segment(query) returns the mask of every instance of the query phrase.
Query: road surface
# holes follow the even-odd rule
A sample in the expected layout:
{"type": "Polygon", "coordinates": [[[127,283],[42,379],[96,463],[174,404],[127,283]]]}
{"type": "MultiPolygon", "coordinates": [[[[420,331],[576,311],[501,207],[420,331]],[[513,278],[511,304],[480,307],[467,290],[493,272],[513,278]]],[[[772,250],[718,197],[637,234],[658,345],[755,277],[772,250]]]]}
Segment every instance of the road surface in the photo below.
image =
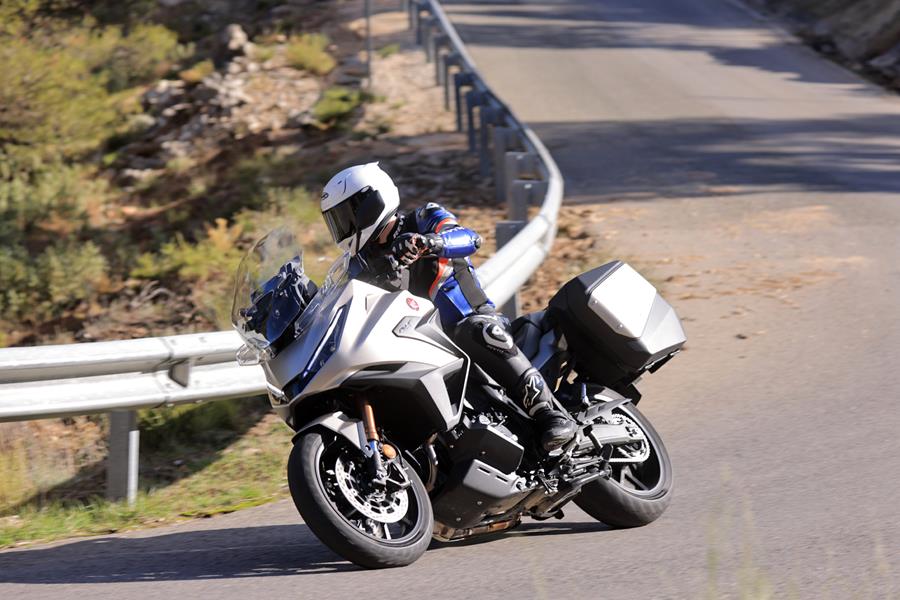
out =
{"type": "Polygon", "coordinates": [[[604,216],[596,231],[603,252],[624,257],[650,275],[685,317],[688,351],[644,382],[644,409],[667,441],[676,470],[676,497],[661,520],[639,530],[609,531],[573,508],[562,521],[535,523],[489,542],[433,549],[409,569],[378,572],[358,571],[319,545],[286,502],[183,525],[0,553],[0,595],[12,599],[79,594],[90,598],[267,597],[678,598],[720,597],[889,598],[900,595],[900,449],[898,284],[900,280],[900,101],[812,53],[745,9],[724,0],[585,0],[581,1],[450,3],[448,10],[489,82],[548,145],[565,175],[569,203],[595,203],[604,216]]]}

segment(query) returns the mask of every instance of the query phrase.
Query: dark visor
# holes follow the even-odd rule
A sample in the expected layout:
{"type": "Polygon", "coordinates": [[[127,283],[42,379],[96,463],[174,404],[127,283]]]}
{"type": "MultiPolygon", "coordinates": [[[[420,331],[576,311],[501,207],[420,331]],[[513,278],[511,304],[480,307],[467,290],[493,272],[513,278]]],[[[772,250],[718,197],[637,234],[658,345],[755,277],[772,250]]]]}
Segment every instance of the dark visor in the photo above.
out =
{"type": "Polygon", "coordinates": [[[379,192],[370,187],[366,187],[330,209],[323,212],[323,216],[335,243],[341,242],[367,228],[375,225],[384,207],[384,203],[379,192]]]}

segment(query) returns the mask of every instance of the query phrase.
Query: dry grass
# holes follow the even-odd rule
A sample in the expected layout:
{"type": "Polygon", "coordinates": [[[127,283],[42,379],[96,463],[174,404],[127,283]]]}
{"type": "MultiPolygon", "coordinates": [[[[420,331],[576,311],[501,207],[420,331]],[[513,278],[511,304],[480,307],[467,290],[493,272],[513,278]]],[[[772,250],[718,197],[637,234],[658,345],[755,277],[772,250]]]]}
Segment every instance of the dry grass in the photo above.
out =
{"type": "MultiPolygon", "coordinates": [[[[77,485],[59,486],[57,490],[0,511],[0,547],[75,536],[106,533],[228,512],[278,499],[287,495],[285,464],[290,445],[291,431],[259,401],[239,400],[142,413],[142,443],[141,488],[136,506],[130,507],[122,502],[111,502],[102,498],[102,464],[93,470],[97,474],[77,485]]],[[[24,465],[15,454],[5,454],[0,465],[0,475],[14,477],[23,473],[24,465]]]]}
{"type": "Polygon", "coordinates": [[[320,76],[329,73],[336,65],[336,61],[326,49],[329,43],[327,36],[319,33],[311,33],[293,37],[289,40],[285,48],[285,57],[289,65],[295,68],[307,71],[320,76]]]}

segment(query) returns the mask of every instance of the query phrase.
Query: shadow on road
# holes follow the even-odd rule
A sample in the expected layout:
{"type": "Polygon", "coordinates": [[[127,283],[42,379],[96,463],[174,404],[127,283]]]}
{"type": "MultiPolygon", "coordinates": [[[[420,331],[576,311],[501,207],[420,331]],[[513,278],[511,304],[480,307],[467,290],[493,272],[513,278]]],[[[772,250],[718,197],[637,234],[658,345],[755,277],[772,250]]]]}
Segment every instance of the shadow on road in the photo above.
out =
{"type": "Polygon", "coordinates": [[[430,546],[431,550],[478,545],[510,538],[522,537],[527,538],[545,536],[583,534],[610,531],[610,527],[600,522],[555,522],[527,522],[512,530],[493,534],[475,537],[468,540],[447,543],[434,541],[430,546]]]}
{"type": "Polygon", "coordinates": [[[11,551],[0,554],[0,583],[97,583],[215,579],[295,575],[346,571],[358,568],[338,557],[318,541],[305,525],[297,524],[182,532],[142,538],[106,537],[74,542],[52,547],[11,551]]]}
{"type": "Polygon", "coordinates": [[[776,35],[735,7],[722,2],[716,11],[701,3],[652,0],[637,3],[630,0],[603,0],[590,2],[564,0],[536,3],[524,2],[512,4],[505,0],[480,1],[476,4],[470,0],[450,0],[445,2],[465,41],[469,46],[561,49],[594,48],[628,49],[633,48],[656,49],[674,52],[702,52],[724,65],[753,68],[787,75],[791,79],[811,83],[841,83],[855,85],[858,91],[865,92],[867,87],[836,69],[808,69],[803,61],[790,60],[784,50],[801,43],[789,37],[776,35]],[[729,34],[736,30],[754,33],[759,37],[749,44],[738,44],[729,34]]]}
{"type": "Polygon", "coordinates": [[[611,200],[626,199],[637,200],[671,196],[725,196],[758,192],[809,190],[825,192],[900,193],[900,146],[890,132],[900,133],[897,116],[892,114],[874,114],[862,116],[842,116],[831,119],[680,119],[633,121],[536,122],[531,125],[559,163],[565,178],[567,195],[576,201],[581,196],[611,200]]]}
{"type": "MultiPolygon", "coordinates": [[[[302,524],[180,532],[146,537],[103,537],[71,542],[51,547],[16,550],[0,553],[0,583],[59,584],[171,581],[282,576],[344,572],[360,569],[331,552],[302,524]]],[[[508,538],[595,533],[610,529],[599,522],[555,522],[528,522],[512,531],[450,544],[432,543],[430,551],[434,550],[488,543],[508,538]]]]}

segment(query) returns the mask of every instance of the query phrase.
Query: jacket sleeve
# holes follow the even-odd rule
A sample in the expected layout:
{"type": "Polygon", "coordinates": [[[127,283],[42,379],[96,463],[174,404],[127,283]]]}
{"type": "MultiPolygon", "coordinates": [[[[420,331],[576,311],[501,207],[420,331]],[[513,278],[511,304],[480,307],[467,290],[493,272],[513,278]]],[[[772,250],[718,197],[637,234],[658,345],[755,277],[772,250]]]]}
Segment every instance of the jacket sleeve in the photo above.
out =
{"type": "Polygon", "coordinates": [[[481,237],[473,231],[459,225],[455,216],[441,206],[434,203],[430,203],[416,211],[417,230],[423,234],[434,234],[440,236],[442,243],[442,249],[438,255],[442,258],[460,258],[472,255],[480,248],[482,241],[481,237]]]}

